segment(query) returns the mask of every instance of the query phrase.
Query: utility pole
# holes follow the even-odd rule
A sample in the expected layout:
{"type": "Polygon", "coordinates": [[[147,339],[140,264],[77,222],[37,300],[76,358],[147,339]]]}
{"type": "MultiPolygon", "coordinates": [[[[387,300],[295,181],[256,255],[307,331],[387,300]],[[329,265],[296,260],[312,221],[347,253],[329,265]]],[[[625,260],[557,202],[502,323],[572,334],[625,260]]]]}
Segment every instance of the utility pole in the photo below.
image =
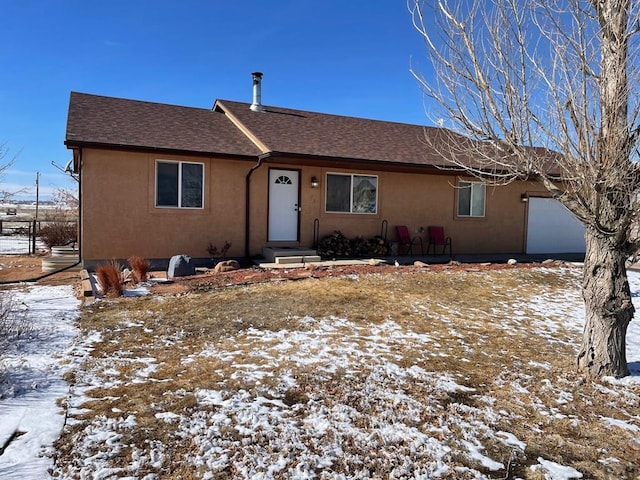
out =
{"type": "Polygon", "coordinates": [[[36,240],[38,219],[39,199],[39,182],[40,172],[36,172],[36,183],[35,181],[36,188],[36,206],[34,219],[32,223],[31,249],[30,253],[36,254],[36,240]]]}
{"type": "Polygon", "coordinates": [[[39,184],[40,172],[36,172],[36,179],[35,183],[36,187],[36,201],[35,218],[36,222],[38,219],[39,199],[39,184]]]}

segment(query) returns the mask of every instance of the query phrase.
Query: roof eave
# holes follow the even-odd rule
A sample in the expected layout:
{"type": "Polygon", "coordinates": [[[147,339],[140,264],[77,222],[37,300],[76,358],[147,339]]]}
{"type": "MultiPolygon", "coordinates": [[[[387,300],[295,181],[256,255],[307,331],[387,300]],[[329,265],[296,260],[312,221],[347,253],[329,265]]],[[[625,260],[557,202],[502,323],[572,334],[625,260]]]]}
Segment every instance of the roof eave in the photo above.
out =
{"type": "Polygon", "coordinates": [[[96,142],[91,142],[72,140],[66,139],[63,144],[69,149],[86,148],[92,148],[104,150],[130,151],[144,153],[157,153],[178,155],[187,156],[210,157],[224,158],[240,160],[255,161],[258,155],[237,154],[224,152],[206,151],[198,151],[183,149],[177,149],[162,147],[143,146],[137,145],[115,144],[96,142]]]}
{"type": "Polygon", "coordinates": [[[357,166],[359,168],[370,170],[399,171],[407,171],[418,173],[445,175],[450,175],[453,173],[464,173],[462,169],[441,164],[431,163],[413,163],[388,160],[345,157],[323,156],[319,155],[272,151],[260,156],[266,161],[272,163],[290,163],[294,159],[297,164],[313,166],[330,166],[336,168],[345,168],[357,166]]]}

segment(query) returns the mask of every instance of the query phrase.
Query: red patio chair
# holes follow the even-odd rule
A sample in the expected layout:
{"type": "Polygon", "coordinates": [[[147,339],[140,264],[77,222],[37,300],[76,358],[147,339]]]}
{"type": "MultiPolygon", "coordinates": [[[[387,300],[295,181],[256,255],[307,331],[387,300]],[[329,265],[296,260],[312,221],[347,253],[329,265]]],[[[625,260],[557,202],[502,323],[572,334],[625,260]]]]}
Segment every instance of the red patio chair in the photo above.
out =
{"type": "Polygon", "coordinates": [[[418,236],[412,238],[409,231],[408,227],[403,225],[397,225],[396,228],[399,240],[399,248],[406,248],[409,255],[413,256],[413,246],[419,244],[421,249],[421,255],[424,256],[424,252],[422,238],[418,236]]]}
{"type": "Polygon", "coordinates": [[[427,251],[428,255],[432,244],[434,256],[436,253],[436,247],[442,245],[442,254],[444,254],[448,245],[451,258],[453,257],[452,252],[452,242],[450,237],[444,235],[444,228],[441,226],[428,226],[428,235],[429,241],[427,251]]]}

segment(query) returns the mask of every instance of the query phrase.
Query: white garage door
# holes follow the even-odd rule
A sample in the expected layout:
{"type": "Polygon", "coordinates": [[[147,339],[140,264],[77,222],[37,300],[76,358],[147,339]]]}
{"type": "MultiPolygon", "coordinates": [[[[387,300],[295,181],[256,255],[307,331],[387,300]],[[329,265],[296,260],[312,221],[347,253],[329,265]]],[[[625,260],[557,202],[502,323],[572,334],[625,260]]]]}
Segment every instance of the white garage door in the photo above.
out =
{"type": "Polygon", "coordinates": [[[585,241],[584,237],[585,229],[581,222],[559,202],[551,198],[537,198],[529,197],[526,254],[553,253],[580,253],[585,252],[585,241]]]}

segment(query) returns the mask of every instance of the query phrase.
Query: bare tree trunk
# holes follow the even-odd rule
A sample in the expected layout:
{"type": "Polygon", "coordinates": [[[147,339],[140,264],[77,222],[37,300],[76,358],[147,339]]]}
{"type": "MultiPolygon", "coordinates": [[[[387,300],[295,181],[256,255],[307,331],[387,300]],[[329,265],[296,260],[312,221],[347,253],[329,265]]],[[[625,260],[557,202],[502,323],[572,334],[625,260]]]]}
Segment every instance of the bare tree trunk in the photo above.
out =
{"type": "Polygon", "coordinates": [[[613,376],[619,378],[629,374],[626,359],[625,341],[627,328],[634,315],[634,310],[625,266],[626,256],[612,241],[611,237],[587,228],[586,239],[586,252],[583,276],[583,297],[585,304],[585,327],[580,351],[577,359],[578,369],[589,377],[613,376]]]}

